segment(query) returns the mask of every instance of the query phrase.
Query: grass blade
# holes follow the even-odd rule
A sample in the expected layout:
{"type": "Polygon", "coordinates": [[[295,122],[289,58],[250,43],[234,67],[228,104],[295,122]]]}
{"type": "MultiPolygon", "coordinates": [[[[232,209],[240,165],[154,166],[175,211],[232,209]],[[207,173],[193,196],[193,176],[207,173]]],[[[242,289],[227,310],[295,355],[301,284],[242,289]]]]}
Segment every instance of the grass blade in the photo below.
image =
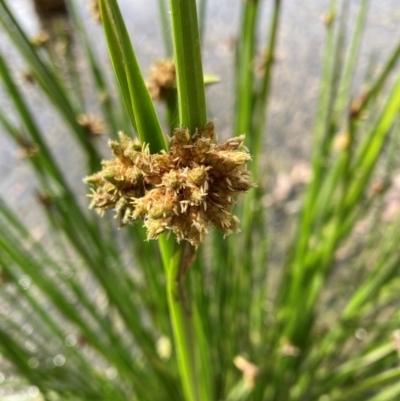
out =
{"type": "Polygon", "coordinates": [[[100,5],[101,13],[111,59],[120,84],[131,119],[141,142],[148,144],[152,153],[156,153],[167,148],[166,140],[163,135],[159,121],[148,91],[139,67],[125,24],[123,20],[116,0],[100,0],[100,5]]]}

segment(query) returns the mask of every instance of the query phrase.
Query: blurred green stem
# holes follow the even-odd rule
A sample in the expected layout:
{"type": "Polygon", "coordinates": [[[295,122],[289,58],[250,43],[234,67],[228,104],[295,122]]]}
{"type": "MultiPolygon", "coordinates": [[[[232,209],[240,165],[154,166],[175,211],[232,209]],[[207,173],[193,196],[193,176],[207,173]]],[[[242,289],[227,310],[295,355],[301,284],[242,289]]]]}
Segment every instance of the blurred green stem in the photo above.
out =
{"type": "Polygon", "coordinates": [[[158,5],[161,23],[162,33],[162,37],[163,37],[166,55],[167,58],[172,58],[173,56],[173,49],[171,37],[170,32],[170,23],[167,9],[166,4],[166,0],[158,0],[158,5]]]}
{"type": "MultiPolygon", "coordinates": [[[[262,142],[266,119],[266,112],[270,90],[271,77],[278,30],[279,19],[281,8],[281,0],[275,0],[274,8],[271,18],[268,46],[265,53],[264,62],[264,70],[260,89],[257,98],[255,114],[255,124],[254,131],[249,139],[252,146],[250,149],[253,159],[251,165],[251,170],[253,178],[257,183],[260,158],[262,154],[262,142]]],[[[255,189],[248,194],[245,200],[243,224],[243,231],[249,235],[251,231],[251,226],[254,222],[253,215],[254,203],[257,202],[257,195],[262,197],[262,192],[255,189]]]]}
{"type": "Polygon", "coordinates": [[[253,66],[256,43],[256,30],[259,2],[253,0],[246,1],[243,7],[242,34],[238,44],[237,61],[237,80],[236,97],[237,101],[236,106],[236,112],[235,135],[240,135],[245,134],[249,135],[247,139],[250,151],[252,149],[251,126],[252,119],[253,91],[254,75],[253,66]]]}
{"type": "Polygon", "coordinates": [[[253,149],[250,150],[253,157],[252,169],[253,179],[257,179],[256,175],[259,167],[258,164],[259,157],[262,153],[262,142],[266,121],[268,100],[271,86],[272,70],[275,58],[275,51],[277,40],[277,36],[280,17],[282,0],[274,0],[274,4],[271,17],[267,49],[266,47],[263,63],[263,74],[261,82],[261,86],[258,93],[255,114],[255,123],[254,132],[252,139],[253,149]]]}
{"type": "Polygon", "coordinates": [[[200,38],[202,42],[204,38],[204,32],[206,21],[206,20],[207,0],[200,0],[199,3],[198,9],[199,15],[199,26],[200,38]]]}

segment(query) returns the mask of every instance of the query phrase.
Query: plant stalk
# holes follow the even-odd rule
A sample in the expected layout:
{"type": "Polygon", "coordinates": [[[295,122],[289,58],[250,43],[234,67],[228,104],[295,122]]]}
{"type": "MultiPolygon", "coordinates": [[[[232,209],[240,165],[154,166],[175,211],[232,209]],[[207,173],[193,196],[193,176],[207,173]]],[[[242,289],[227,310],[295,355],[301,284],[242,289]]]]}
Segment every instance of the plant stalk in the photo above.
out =
{"type": "MultiPolygon", "coordinates": [[[[189,245],[172,243],[163,236],[160,240],[160,247],[167,278],[167,290],[168,302],[178,356],[178,363],[185,396],[188,401],[198,401],[207,399],[207,378],[203,377],[203,370],[200,362],[198,341],[194,326],[192,310],[196,310],[190,304],[190,293],[184,289],[183,279],[193,261],[194,251],[189,245]]],[[[192,134],[207,124],[207,117],[203,73],[201,57],[201,48],[197,15],[196,0],[170,0],[170,4],[173,35],[174,51],[177,79],[177,84],[179,115],[179,124],[189,129],[192,134]]],[[[208,350],[202,349],[200,353],[205,354],[208,350]]],[[[199,318],[196,326],[200,324],[199,318]]]]}
{"type": "Polygon", "coordinates": [[[188,128],[193,134],[196,129],[201,128],[206,125],[207,121],[206,102],[205,98],[204,83],[201,55],[201,48],[197,16],[196,0],[190,0],[183,1],[175,0],[170,0],[170,4],[173,30],[173,37],[177,78],[177,82],[180,119],[180,124],[188,128]]]}
{"type": "Polygon", "coordinates": [[[185,255],[186,248],[190,245],[174,243],[174,239],[167,240],[165,234],[159,240],[163,263],[167,281],[167,291],[168,303],[178,357],[178,364],[185,396],[188,401],[201,401],[197,375],[195,338],[193,316],[190,306],[190,300],[184,289],[183,284],[184,276],[191,263],[191,258],[186,258],[185,255]]]}

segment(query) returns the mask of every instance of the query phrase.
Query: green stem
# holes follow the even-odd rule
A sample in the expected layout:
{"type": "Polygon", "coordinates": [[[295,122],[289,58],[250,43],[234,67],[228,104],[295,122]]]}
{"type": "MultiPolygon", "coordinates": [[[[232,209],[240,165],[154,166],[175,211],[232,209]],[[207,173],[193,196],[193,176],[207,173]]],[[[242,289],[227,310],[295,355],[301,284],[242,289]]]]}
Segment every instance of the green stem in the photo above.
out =
{"type": "Polygon", "coordinates": [[[99,4],[101,12],[103,25],[113,66],[119,81],[132,123],[136,130],[139,138],[142,143],[149,144],[151,153],[156,153],[168,147],[162,131],[161,126],[139,67],[136,56],[131,43],[128,32],[123,19],[116,0],[100,0],[99,4]]]}
{"type": "Polygon", "coordinates": [[[166,96],[167,114],[167,120],[168,124],[171,134],[173,134],[174,129],[178,127],[179,126],[178,105],[178,95],[176,90],[174,89],[170,89],[172,90],[169,90],[166,96]]]}
{"type": "Polygon", "coordinates": [[[170,24],[168,13],[166,7],[166,1],[164,0],[158,0],[158,5],[160,17],[162,31],[162,35],[164,42],[165,50],[167,58],[172,58],[173,54],[172,40],[171,37],[169,28],[170,24]]]}
{"type": "MultiPolygon", "coordinates": [[[[167,278],[167,291],[168,301],[178,356],[178,365],[186,399],[190,401],[198,401],[208,399],[206,388],[207,379],[197,354],[200,350],[197,337],[195,333],[192,312],[195,308],[190,305],[190,292],[184,290],[183,279],[191,264],[192,260],[185,255],[185,244],[179,245],[169,242],[163,236],[160,242],[160,246],[167,278]]],[[[179,116],[179,124],[189,129],[192,133],[206,125],[207,121],[206,105],[201,54],[201,48],[197,16],[196,0],[170,0],[171,15],[177,80],[179,116]]],[[[197,319],[196,331],[201,328],[201,321],[197,319]]],[[[207,351],[202,349],[203,354],[207,351]]]]}
{"type": "Polygon", "coordinates": [[[262,154],[262,141],[267,115],[267,108],[271,85],[272,72],[275,56],[275,51],[277,40],[278,29],[281,11],[281,6],[282,0],[274,0],[274,6],[271,18],[270,24],[268,44],[266,49],[264,61],[265,64],[260,87],[256,101],[255,120],[254,134],[252,139],[253,149],[251,149],[251,153],[253,156],[252,171],[253,179],[257,179],[258,165],[260,157],[262,154]]]}
{"type": "Polygon", "coordinates": [[[185,266],[185,244],[180,245],[171,240],[167,240],[165,234],[160,238],[159,242],[164,268],[167,280],[167,293],[170,315],[178,357],[178,364],[185,396],[188,401],[201,401],[198,376],[197,378],[195,336],[194,330],[193,315],[190,306],[190,301],[184,290],[183,284],[184,272],[190,266],[185,266]]]}
{"type": "MultiPolygon", "coordinates": [[[[272,68],[274,60],[274,56],[277,39],[278,26],[281,8],[281,0],[275,0],[270,26],[268,46],[266,50],[264,73],[261,84],[256,103],[255,105],[256,109],[254,113],[255,125],[253,134],[251,138],[251,143],[252,147],[249,152],[253,155],[253,160],[251,164],[251,170],[253,178],[257,183],[260,159],[262,153],[262,142],[266,118],[266,113],[271,83],[272,68]]],[[[248,195],[245,200],[243,224],[243,230],[246,235],[251,235],[251,227],[254,223],[253,212],[253,206],[259,199],[256,198],[263,195],[263,191],[252,190],[248,195]]]]}
{"type": "Polygon", "coordinates": [[[198,8],[199,18],[199,27],[200,37],[203,42],[205,26],[206,20],[207,0],[200,0],[198,8]]]}
{"type": "Polygon", "coordinates": [[[251,134],[253,98],[254,75],[253,66],[256,43],[256,30],[259,2],[255,0],[246,1],[243,7],[242,36],[238,44],[237,63],[237,68],[236,111],[235,135],[240,135],[244,134],[248,135],[247,139],[249,146],[251,150],[252,139],[251,134]]]}
{"type": "Polygon", "coordinates": [[[197,17],[196,0],[190,0],[183,1],[175,0],[170,0],[170,5],[172,17],[173,34],[176,68],[180,118],[180,124],[188,128],[192,132],[206,125],[207,119],[204,85],[203,72],[201,58],[201,49],[197,17]]]}

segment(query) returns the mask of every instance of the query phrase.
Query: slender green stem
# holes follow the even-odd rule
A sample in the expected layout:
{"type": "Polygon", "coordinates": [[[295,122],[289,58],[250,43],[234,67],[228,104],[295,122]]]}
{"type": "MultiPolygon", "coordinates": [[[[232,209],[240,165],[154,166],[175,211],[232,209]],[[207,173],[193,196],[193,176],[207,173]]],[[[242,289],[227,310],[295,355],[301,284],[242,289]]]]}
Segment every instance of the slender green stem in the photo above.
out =
{"type": "Polygon", "coordinates": [[[252,170],[253,178],[257,178],[254,175],[258,172],[258,161],[259,157],[262,153],[262,141],[266,120],[266,114],[272,78],[272,72],[275,56],[275,51],[277,40],[278,29],[281,11],[282,0],[274,0],[274,7],[271,18],[268,43],[264,58],[264,68],[261,86],[257,99],[255,115],[255,128],[253,148],[250,152],[253,156],[252,170]]]}
{"type": "MultiPolygon", "coordinates": [[[[269,96],[271,79],[271,75],[277,38],[278,26],[281,7],[281,0],[275,0],[274,10],[271,19],[268,47],[266,51],[264,73],[256,105],[255,116],[255,123],[254,134],[251,139],[252,148],[249,152],[253,155],[253,160],[251,164],[251,169],[253,178],[256,182],[259,169],[259,161],[262,154],[262,141],[266,118],[266,110],[269,96]]],[[[245,233],[250,233],[250,227],[254,221],[253,216],[252,207],[258,194],[262,196],[262,191],[253,190],[246,198],[245,202],[243,223],[245,233]]]]}
{"type": "Polygon", "coordinates": [[[370,102],[382,88],[400,57],[400,42],[395,48],[385,64],[382,69],[379,75],[372,85],[366,90],[357,98],[353,101],[352,106],[352,112],[353,116],[359,116],[362,111],[366,109],[370,102]]]}
{"type": "Polygon", "coordinates": [[[175,89],[171,89],[167,94],[166,99],[167,119],[169,128],[170,128],[171,133],[173,133],[174,129],[178,127],[179,125],[179,117],[178,108],[179,110],[178,101],[178,95],[176,90],[175,89]]]}
{"type": "Polygon", "coordinates": [[[199,27],[200,37],[203,42],[206,20],[207,0],[200,0],[199,3],[198,11],[199,13],[199,27]]]}
{"type": "MultiPolygon", "coordinates": [[[[201,360],[198,356],[199,350],[197,338],[195,334],[192,312],[195,308],[191,306],[190,299],[191,293],[184,288],[183,280],[184,272],[188,271],[192,260],[185,256],[185,245],[169,245],[165,239],[160,239],[160,246],[167,277],[167,284],[168,302],[178,355],[178,364],[186,399],[192,401],[206,400],[207,391],[206,387],[207,378],[203,377],[204,371],[201,367],[201,360]]],[[[193,133],[199,128],[205,126],[207,122],[206,105],[199,33],[197,15],[196,0],[183,1],[177,0],[170,0],[177,81],[179,116],[179,123],[187,128],[193,133]]],[[[201,321],[199,317],[196,321],[196,329],[201,330],[201,321]]]]}
{"type": "MultiPolygon", "coordinates": [[[[240,135],[244,134],[251,135],[251,130],[253,98],[253,85],[254,77],[253,66],[256,41],[256,27],[259,5],[259,1],[255,0],[246,1],[243,7],[242,35],[238,47],[237,61],[239,66],[237,67],[236,112],[235,134],[240,135]]],[[[247,139],[251,149],[252,139],[250,135],[247,139]]]]}
{"type": "MultiPolygon", "coordinates": [[[[259,306],[266,295],[266,281],[267,273],[264,262],[267,258],[267,231],[265,225],[265,214],[261,200],[264,193],[263,183],[259,182],[258,187],[250,191],[244,200],[243,213],[243,242],[249,256],[240,265],[237,270],[238,291],[244,293],[253,287],[253,279],[257,276],[257,284],[251,291],[250,295],[242,297],[244,303],[243,308],[244,313],[251,317],[250,323],[253,331],[262,330],[262,316],[259,312],[259,306]],[[253,246],[259,241],[254,241],[255,235],[265,246],[253,246]]],[[[257,183],[260,158],[262,154],[262,142],[266,117],[266,113],[275,48],[281,4],[281,0],[275,0],[270,22],[269,36],[265,56],[264,72],[251,116],[254,116],[254,126],[251,133],[250,143],[253,160],[250,165],[253,178],[257,183]]]]}
{"type": "Polygon", "coordinates": [[[173,48],[172,41],[170,33],[170,25],[166,4],[166,0],[158,0],[158,5],[161,23],[162,33],[162,37],[163,37],[166,55],[169,59],[173,57],[173,48]]]}
{"type": "MultiPolygon", "coordinates": [[[[278,298],[283,304],[288,303],[287,298],[290,294],[294,294],[290,287],[291,283],[291,278],[298,274],[301,276],[301,263],[295,263],[295,261],[300,259],[307,248],[312,229],[313,217],[315,216],[314,203],[319,193],[322,177],[322,172],[326,155],[326,147],[325,143],[328,142],[330,107],[330,99],[329,94],[332,92],[334,63],[335,26],[332,22],[337,12],[337,0],[331,0],[328,15],[332,20],[328,25],[328,29],[325,47],[324,63],[323,68],[318,110],[315,131],[315,135],[312,159],[313,172],[314,172],[313,180],[308,187],[305,196],[303,209],[299,226],[299,239],[293,252],[289,255],[288,262],[285,267],[287,276],[285,280],[282,280],[278,298]]],[[[282,318],[287,313],[284,305],[281,309],[282,318]]]]}
{"type": "Polygon", "coordinates": [[[360,49],[360,45],[365,28],[365,26],[370,0],[363,0],[361,4],[354,33],[352,39],[351,44],[348,50],[346,61],[340,84],[339,89],[336,107],[336,112],[338,116],[343,116],[345,109],[348,105],[349,93],[360,49]]]}
{"type": "Polygon", "coordinates": [[[167,281],[167,291],[168,303],[173,331],[178,354],[178,363],[182,381],[185,396],[188,401],[200,401],[199,379],[196,373],[197,369],[196,365],[195,346],[194,341],[195,337],[193,327],[193,316],[190,307],[190,300],[188,299],[183,286],[184,271],[190,266],[184,266],[184,261],[185,245],[174,243],[174,240],[167,240],[164,234],[159,241],[160,249],[167,281]]]}

